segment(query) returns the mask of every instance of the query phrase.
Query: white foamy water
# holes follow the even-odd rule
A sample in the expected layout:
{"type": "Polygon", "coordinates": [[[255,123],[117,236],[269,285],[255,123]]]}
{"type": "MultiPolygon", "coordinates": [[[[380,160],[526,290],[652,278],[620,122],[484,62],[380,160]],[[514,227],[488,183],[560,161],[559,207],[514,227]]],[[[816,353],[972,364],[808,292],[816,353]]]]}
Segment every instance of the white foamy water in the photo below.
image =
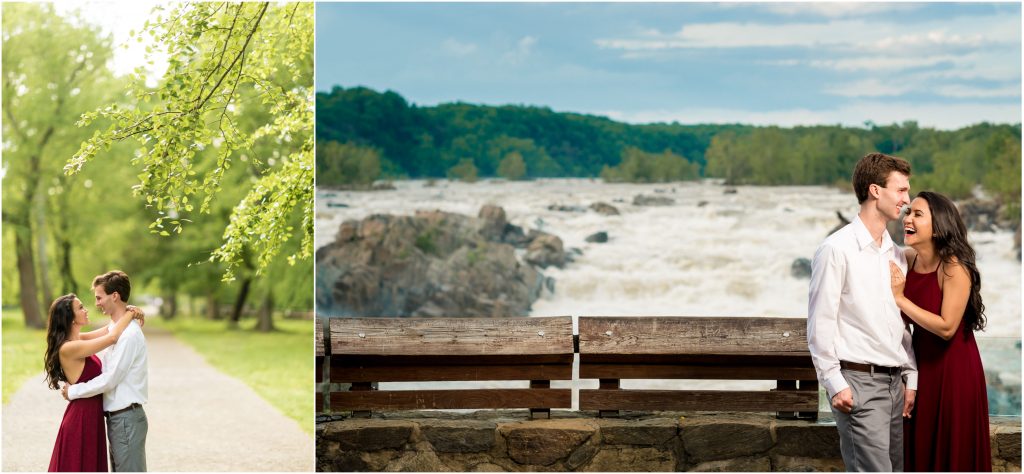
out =
{"type": "MultiPolygon", "coordinates": [[[[485,203],[503,206],[511,223],[527,229],[538,228],[561,237],[566,248],[580,248],[584,254],[563,269],[547,268],[542,273],[557,280],[554,294],[546,292],[532,307],[532,316],[576,315],[736,316],[806,317],[808,280],[791,277],[790,266],[796,258],[812,258],[816,248],[837,223],[836,210],[851,219],[859,209],[854,194],[823,186],[794,186],[778,187],[738,186],[736,194],[724,194],[725,187],[712,181],[668,184],[610,184],[588,179],[555,179],[524,182],[484,181],[473,184],[442,181],[430,188],[425,181],[396,181],[397,191],[317,191],[316,245],[331,243],[342,220],[363,218],[376,213],[411,215],[417,210],[442,210],[475,216],[485,203]],[[599,200],[619,208],[620,216],[604,216],[593,211],[571,212],[547,210],[551,204],[584,208],[599,200]],[[677,203],[663,207],[632,206],[634,195],[669,196],[677,203]],[[587,235],[606,230],[610,241],[602,244],[584,242],[587,235]]],[[[1021,307],[1021,266],[1012,247],[1012,232],[970,234],[977,253],[989,325],[982,337],[1020,337],[1021,307]]]]}

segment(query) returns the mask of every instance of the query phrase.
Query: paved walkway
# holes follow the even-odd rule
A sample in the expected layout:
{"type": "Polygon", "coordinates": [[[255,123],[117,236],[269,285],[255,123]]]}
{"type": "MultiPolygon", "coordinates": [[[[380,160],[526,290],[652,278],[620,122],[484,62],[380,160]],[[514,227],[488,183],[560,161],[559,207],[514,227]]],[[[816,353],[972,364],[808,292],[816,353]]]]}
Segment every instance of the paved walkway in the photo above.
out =
{"type": "MultiPolygon", "coordinates": [[[[194,350],[175,339],[168,331],[146,328],[149,363],[149,400],[145,408],[148,416],[147,459],[149,471],[314,471],[314,440],[294,420],[287,418],[243,383],[211,367],[194,350]]],[[[28,381],[2,408],[2,471],[46,471],[66,404],[59,392],[47,389],[42,373],[28,381]]]]}

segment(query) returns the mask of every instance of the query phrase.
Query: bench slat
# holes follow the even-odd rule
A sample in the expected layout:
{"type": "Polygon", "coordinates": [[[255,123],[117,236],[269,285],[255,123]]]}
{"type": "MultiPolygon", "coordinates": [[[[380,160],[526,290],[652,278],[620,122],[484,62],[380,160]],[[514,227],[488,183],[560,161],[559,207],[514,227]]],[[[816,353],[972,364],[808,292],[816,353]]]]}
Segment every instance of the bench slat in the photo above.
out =
{"type": "Polygon", "coordinates": [[[571,389],[467,389],[463,390],[374,391],[360,392],[335,392],[331,394],[330,404],[332,411],[384,410],[453,409],[543,408],[571,408],[571,389]]]}
{"type": "Polygon", "coordinates": [[[471,356],[478,355],[573,354],[572,318],[566,317],[480,319],[450,318],[413,319],[375,318],[330,318],[330,345],[332,356],[349,354],[356,355],[394,355],[398,356],[453,355],[471,356]]]}
{"type": "Polygon", "coordinates": [[[586,389],[580,391],[580,410],[682,411],[733,411],[756,412],[816,412],[818,408],[818,392],[784,391],[684,391],[662,390],[602,390],[586,389]]]}
{"type": "Polygon", "coordinates": [[[784,353],[807,354],[806,319],[801,318],[715,317],[579,317],[580,354],[761,354],[784,353]]]}
{"type": "Polygon", "coordinates": [[[817,376],[813,367],[755,366],[697,366],[654,364],[581,364],[579,375],[581,379],[713,379],[740,380],[800,380],[813,379],[817,376]]]}
{"type": "Polygon", "coordinates": [[[508,380],[570,380],[572,376],[571,358],[568,363],[557,365],[474,365],[424,366],[419,367],[413,366],[358,367],[332,366],[331,373],[331,381],[336,383],[355,382],[404,382],[427,381],[485,381],[508,380]]]}

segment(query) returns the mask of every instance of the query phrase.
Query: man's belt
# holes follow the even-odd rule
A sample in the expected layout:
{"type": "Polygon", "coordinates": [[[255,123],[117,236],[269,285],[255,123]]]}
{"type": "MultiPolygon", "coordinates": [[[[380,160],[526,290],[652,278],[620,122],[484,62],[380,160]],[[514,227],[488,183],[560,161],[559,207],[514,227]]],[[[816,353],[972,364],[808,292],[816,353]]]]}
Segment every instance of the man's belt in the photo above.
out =
{"type": "Polygon", "coordinates": [[[844,361],[840,361],[841,368],[851,370],[875,374],[875,373],[886,374],[893,376],[897,376],[901,374],[902,370],[900,367],[891,367],[868,364],[863,364],[844,361]]]}
{"type": "Polygon", "coordinates": [[[127,407],[122,409],[106,412],[104,412],[104,416],[109,417],[115,415],[132,410],[136,408],[141,407],[141,404],[137,403],[132,403],[127,407]]]}

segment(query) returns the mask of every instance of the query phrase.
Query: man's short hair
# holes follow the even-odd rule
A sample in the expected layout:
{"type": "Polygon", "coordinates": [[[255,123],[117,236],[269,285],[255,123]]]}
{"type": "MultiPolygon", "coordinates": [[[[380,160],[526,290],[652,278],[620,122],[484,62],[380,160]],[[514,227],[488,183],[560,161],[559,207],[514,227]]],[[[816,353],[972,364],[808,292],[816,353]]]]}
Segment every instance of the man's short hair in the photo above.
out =
{"type": "Polygon", "coordinates": [[[909,177],[911,173],[911,166],[906,160],[881,153],[870,153],[861,158],[855,166],[852,179],[853,187],[859,203],[863,203],[868,199],[870,184],[876,184],[885,188],[887,179],[894,170],[909,177]]]}
{"type": "Polygon", "coordinates": [[[122,301],[126,303],[129,301],[131,287],[129,279],[126,273],[118,270],[114,270],[95,277],[92,283],[92,287],[102,286],[105,293],[110,294],[115,292],[119,294],[122,301]]]}

